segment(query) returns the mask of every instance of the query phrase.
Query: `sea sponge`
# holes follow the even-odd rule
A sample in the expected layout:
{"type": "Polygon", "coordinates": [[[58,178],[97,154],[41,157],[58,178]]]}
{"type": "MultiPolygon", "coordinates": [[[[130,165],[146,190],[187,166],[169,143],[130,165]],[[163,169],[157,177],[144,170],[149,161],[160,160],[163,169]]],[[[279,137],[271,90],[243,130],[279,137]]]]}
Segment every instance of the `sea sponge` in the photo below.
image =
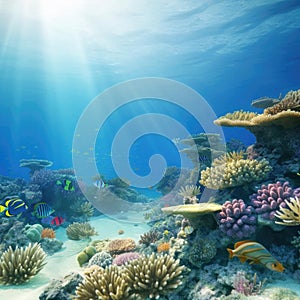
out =
{"type": "Polygon", "coordinates": [[[135,250],[136,246],[136,244],[134,240],[130,238],[125,238],[123,239],[115,239],[109,242],[107,249],[110,254],[119,254],[125,252],[129,252],[135,250]]]}
{"type": "Polygon", "coordinates": [[[243,159],[239,153],[228,153],[223,156],[214,160],[211,167],[206,168],[205,170],[201,171],[201,176],[200,183],[205,186],[212,189],[222,189],[239,186],[243,185],[250,182],[263,180],[272,169],[268,161],[264,159],[260,160],[243,159]]]}
{"type": "Polygon", "coordinates": [[[85,275],[84,281],[77,286],[76,291],[76,300],[88,300],[92,299],[97,300],[97,299],[102,300],[127,300],[131,299],[129,293],[129,282],[125,278],[125,274],[116,266],[111,265],[107,268],[95,268],[85,275]]]}
{"type": "Polygon", "coordinates": [[[47,238],[53,238],[51,239],[55,238],[55,231],[51,228],[44,228],[41,233],[41,237],[42,239],[47,238]]]}
{"type": "Polygon", "coordinates": [[[46,255],[38,243],[33,243],[35,244],[30,244],[26,247],[17,248],[14,250],[10,247],[3,253],[0,259],[0,284],[9,284],[16,285],[21,284],[30,280],[34,276],[42,269],[45,264],[46,255]]]}
{"type": "Polygon", "coordinates": [[[127,282],[130,282],[131,287],[131,291],[136,297],[132,299],[147,299],[147,297],[151,299],[157,299],[173,291],[182,284],[182,272],[187,269],[184,266],[180,266],[179,260],[175,260],[172,256],[166,254],[157,256],[154,253],[149,256],[142,256],[138,259],[132,261],[125,267],[124,271],[126,274],[127,282]]]}
{"type": "Polygon", "coordinates": [[[66,232],[69,239],[74,240],[78,240],[82,239],[95,235],[97,235],[97,232],[95,230],[89,223],[85,222],[84,223],[74,222],[67,227],[66,232]]]}

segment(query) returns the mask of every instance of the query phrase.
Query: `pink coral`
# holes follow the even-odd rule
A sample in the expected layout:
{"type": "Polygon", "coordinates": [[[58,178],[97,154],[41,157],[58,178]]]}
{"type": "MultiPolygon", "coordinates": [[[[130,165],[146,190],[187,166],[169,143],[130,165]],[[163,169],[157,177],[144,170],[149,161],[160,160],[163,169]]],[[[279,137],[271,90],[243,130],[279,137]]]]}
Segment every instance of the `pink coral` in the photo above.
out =
{"type": "Polygon", "coordinates": [[[132,260],[138,259],[140,257],[139,253],[135,252],[128,252],[116,256],[113,260],[112,264],[120,266],[123,265],[132,260]]]}

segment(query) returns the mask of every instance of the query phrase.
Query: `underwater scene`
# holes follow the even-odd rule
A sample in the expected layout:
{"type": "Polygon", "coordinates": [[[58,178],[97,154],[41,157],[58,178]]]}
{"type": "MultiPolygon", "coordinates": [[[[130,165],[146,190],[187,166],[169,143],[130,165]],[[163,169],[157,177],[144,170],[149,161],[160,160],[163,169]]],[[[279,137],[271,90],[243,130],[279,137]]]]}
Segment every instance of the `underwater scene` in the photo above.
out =
{"type": "Polygon", "coordinates": [[[147,300],[151,299],[174,300],[293,300],[300,299],[300,0],[205,0],[201,1],[91,0],[0,0],[0,300],[147,300]]]}

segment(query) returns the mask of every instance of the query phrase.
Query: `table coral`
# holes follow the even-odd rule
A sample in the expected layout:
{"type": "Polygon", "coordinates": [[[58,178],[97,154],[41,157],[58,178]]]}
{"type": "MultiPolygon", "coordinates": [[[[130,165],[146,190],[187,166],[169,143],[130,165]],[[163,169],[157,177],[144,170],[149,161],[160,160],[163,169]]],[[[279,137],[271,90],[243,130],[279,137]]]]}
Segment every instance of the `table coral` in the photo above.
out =
{"type": "Polygon", "coordinates": [[[220,230],[228,236],[234,238],[246,238],[250,236],[254,233],[256,229],[257,219],[254,208],[251,205],[247,206],[242,199],[235,199],[231,201],[226,201],[222,206],[222,211],[219,213],[217,215],[220,230]]]}

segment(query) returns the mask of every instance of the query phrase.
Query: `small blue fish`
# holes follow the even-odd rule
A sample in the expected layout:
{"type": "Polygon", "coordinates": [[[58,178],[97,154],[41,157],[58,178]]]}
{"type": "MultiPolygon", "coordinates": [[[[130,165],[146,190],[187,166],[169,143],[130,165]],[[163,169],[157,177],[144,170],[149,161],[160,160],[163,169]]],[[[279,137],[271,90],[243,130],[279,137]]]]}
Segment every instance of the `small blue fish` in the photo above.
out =
{"type": "Polygon", "coordinates": [[[28,209],[28,207],[24,201],[17,196],[8,196],[4,198],[3,202],[4,203],[0,205],[0,214],[4,214],[7,217],[19,216],[28,209]]]}
{"type": "Polygon", "coordinates": [[[51,214],[56,211],[54,210],[45,202],[41,202],[34,205],[34,209],[33,216],[34,214],[37,218],[41,218],[42,219],[47,217],[51,215],[51,214]]]}

